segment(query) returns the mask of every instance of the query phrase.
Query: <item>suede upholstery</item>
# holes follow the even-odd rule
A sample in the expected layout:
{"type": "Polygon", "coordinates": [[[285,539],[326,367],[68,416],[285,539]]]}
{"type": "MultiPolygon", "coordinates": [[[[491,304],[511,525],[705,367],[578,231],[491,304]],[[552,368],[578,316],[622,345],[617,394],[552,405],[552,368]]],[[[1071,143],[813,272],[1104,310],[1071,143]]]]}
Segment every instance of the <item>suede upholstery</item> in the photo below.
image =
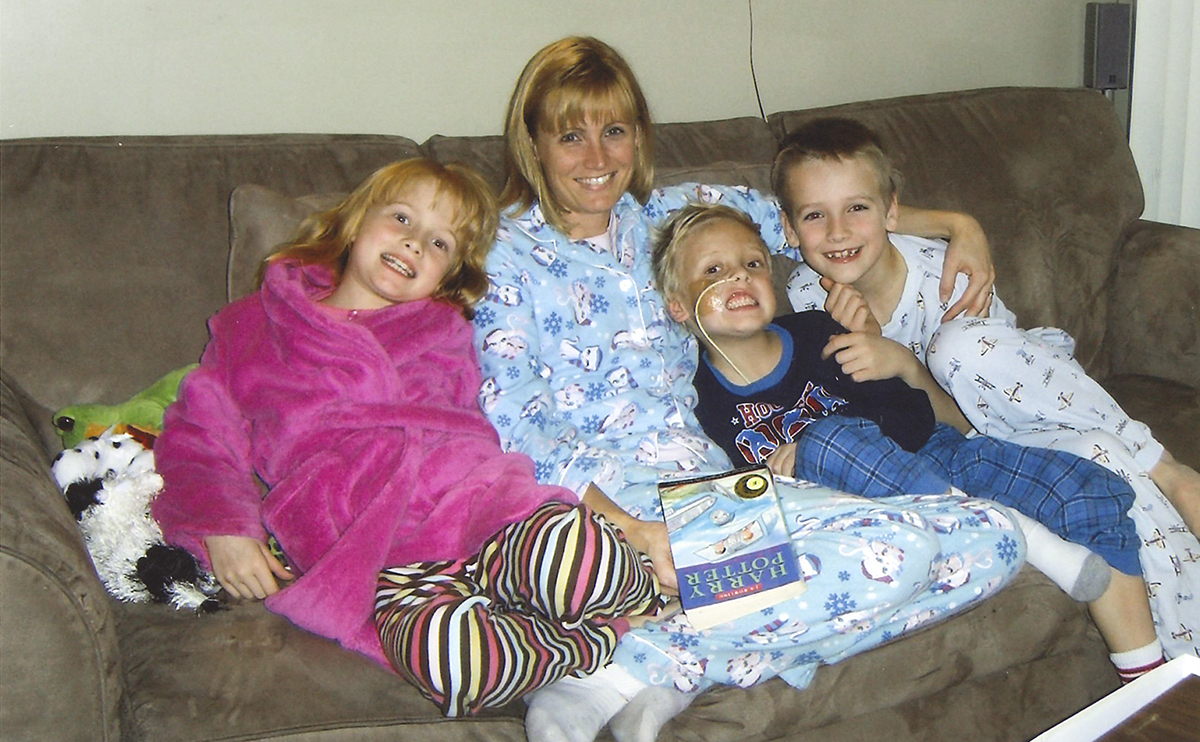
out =
{"type": "MultiPolygon", "coordinates": [[[[250,603],[200,618],[161,606],[119,604],[105,594],[47,466],[57,450],[49,413],[73,402],[120,402],[170,370],[196,360],[207,338],[203,321],[231,297],[251,291],[257,259],[302,218],[389,161],[416,154],[475,163],[498,188],[502,170],[499,138],[435,137],[422,144],[392,136],[277,135],[43,139],[0,141],[0,245],[2,249],[0,479],[0,737],[7,739],[152,740],[289,739],[522,740],[521,703],[468,720],[447,720],[400,679],[250,603]]],[[[1200,468],[1200,231],[1139,221],[1143,201],[1137,173],[1109,101],[1093,91],[1009,88],[911,97],[725,121],[659,125],[657,129],[657,180],[735,183],[765,188],[777,137],[816,114],[859,116],[882,132],[906,174],[905,203],[970,212],[984,224],[992,245],[1001,294],[1025,325],[1061,325],[1078,338],[1080,360],[1182,460],[1200,468]]],[[[813,685],[801,694],[777,679],[750,690],[716,688],[666,727],[661,740],[1026,740],[1116,688],[1119,682],[1085,610],[1028,567],[1009,588],[963,615],[818,672],[813,685]]]]}

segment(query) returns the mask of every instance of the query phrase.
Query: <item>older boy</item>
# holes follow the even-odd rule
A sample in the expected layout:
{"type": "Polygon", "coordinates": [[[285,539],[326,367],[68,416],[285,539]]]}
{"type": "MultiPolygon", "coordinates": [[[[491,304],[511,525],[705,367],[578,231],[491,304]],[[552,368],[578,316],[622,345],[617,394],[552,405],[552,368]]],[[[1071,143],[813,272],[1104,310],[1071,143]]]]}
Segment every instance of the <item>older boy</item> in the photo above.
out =
{"type": "MultiPolygon", "coordinates": [[[[793,275],[788,288],[794,307],[823,306],[855,332],[831,338],[823,352],[837,360],[843,372],[857,379],[879,379],[895,375],[894,369],[916,362],[914,352],[925,354],[919,338],[931,336],[938,321],[936,297],[928,292],[929,280],[936,286],[941,274],[927,269],[921,258],[936,251],[937,244],[889,234],[895,226],[895,207],[899,180],[874,134],[862,124],[844,119],[827,119],[814,122],[786,138],[773,168],[773,183],[783,206],[785,232],[791,244],[799,246],[806,263],[793,275]]],[[[1162,661],[1162,646],[1156,638],[1140,568],[1108,560],[1115,568],[1109,590],[1089,607],[1113,654],[1113,660],[1126,678],[1162,661]]],[[[959,321],[965,324],[987,324],[1000,332],[1017,336],[1011,314],[997,298],[992,305],[993,319],[959,321]]],[[[990,358],[990,369],[1000,371],[1003,365],[990,358]]],[[[973,423],[977,409],[965,409],[973,423]]]]}

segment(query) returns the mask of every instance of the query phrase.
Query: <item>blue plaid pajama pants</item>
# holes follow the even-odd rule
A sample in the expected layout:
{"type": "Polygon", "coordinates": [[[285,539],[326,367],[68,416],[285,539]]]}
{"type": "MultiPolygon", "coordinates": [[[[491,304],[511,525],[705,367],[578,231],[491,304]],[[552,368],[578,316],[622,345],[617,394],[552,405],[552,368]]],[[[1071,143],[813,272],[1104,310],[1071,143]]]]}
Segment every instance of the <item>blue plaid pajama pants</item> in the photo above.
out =
{"type": "Polygon", "coordinates": [[[1022,446],[985,436],[966,437],[948,425],[939,424],[927,444],[915,453],[908,452],[882,433],[877,423],[861,418],[830,416],[809,425],[797,441],[795,477],[872,498],[906,494],[944,494],[951,485],[973,496],[989,499],[1013,508],[1038,521],[1064,539],[1086,546],[1124,574],[1140,575],[1139,542],[1134,523],[1128,514],[1134,498],[1133,490],[1126,481],[1100,465],[1062,451],[1022,446]]]}

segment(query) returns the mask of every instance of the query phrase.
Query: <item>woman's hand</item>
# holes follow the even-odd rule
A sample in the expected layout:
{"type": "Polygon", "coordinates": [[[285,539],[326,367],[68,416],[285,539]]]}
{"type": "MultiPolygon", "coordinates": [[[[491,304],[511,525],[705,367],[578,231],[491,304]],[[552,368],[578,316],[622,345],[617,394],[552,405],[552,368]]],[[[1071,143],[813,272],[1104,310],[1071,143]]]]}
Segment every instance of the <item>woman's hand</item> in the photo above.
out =
{"type": "Polygon", "coordinates": [[[235,598],[244,599],[263,599],[277,592],[279,588],[276,578],[290,581],[294,576],[270,552],[266,544],[252,537],[226,535],[205,537],[205,542],[214,574],[221,586],[235,598]]]}
{"type": "Polygon", "coordinates": [[[678,582],[665,523],[632,519],[632,524],[622,529],[630,543],[641,552],[649,556],[654,566],[654,571],[658,579],[662,592],[667,595],[678,596],[678,582]]]}
{"type": "Polygon", "coordinates": [[[992,300],[995,273],[986,236],[980,224],[970,215],[956,213],[949,236],[950,242],[944,261],[943,271],[939,286],[939,297],[944,304],[952,295],[957,274],[962,273],[968,277],[968,286],[958,301],[950,307],[942,318],[943,323],[965,312],[971,316],[987,315],[992,300]]]}
{"type": "Polygon", "coordinates": [[[657,521],[645,521],[634,518],[625,511],[594,484],[589,484],[582,498],[581,502],[602,515],[623,532],[629,543],[640,552],[649,556],[652,562],[663,593],[670,595],[678,595],[678,584],[665,523],[657,521]]]}

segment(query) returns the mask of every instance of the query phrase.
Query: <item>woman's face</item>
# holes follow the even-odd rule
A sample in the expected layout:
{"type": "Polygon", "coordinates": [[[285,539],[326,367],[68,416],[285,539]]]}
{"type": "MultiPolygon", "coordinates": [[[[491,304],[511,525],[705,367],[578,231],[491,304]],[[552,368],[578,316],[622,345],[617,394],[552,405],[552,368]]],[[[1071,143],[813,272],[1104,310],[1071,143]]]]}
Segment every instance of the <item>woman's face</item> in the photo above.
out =
{"type": "Polygon", "coordinates": [[[627,189],[632,179],[637,143],[636,127],[630,122],[622,120],[589,120],[582,124],[562,131],[541,130],[534,138],[535,150],[549,189],[564,211],[570,238],[575,239],[593,237],[606,231],[611,210],[627,189]]]}

